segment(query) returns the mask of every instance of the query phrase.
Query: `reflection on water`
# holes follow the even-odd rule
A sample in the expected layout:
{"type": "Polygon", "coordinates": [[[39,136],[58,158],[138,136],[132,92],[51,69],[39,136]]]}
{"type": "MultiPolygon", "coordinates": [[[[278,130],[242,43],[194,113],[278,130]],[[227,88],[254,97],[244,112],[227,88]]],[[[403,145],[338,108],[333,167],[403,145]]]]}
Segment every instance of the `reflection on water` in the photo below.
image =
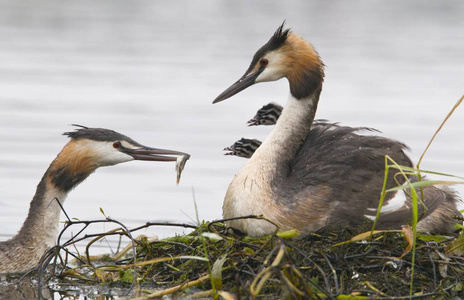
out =
{"type": "MultiPolygon", "coordinates": [[[[40,5],[30,1],[0,2],[0,38],[3,42],[0,48],[0,203],[1,211],[0,238],[4,240],[16,233],[25,217],[29,201],[42,174],[67,140],[61,133],[73,129],[67,125],[75,123],[89,126],[110,128],[125,134],[143,144],[189,152],[192,156],[185,169],[180,185],[176,187],[174,164],[137,162],[99,170],[70,195],[65,206],[70,216],[82,219],[103,218],[99,210],[131,227],[155,220],[196,222],[197,218],[210,220],[220,218],[222,201],[228,183],[243,163],[243,159],[223,156],[221,150],[243,136],[264,139],[271,128],[247,128],[244,123],[265,103],[273,101],[283,104],[287,96],[287,82],[258,85],[223,103],[212,105],[211,101],[245,71],[255,50],[265,42],[282,21],[313,43],[327,65],[325,85],[317,116],[349,125],[374,127],[410,146],[412,156],[416,162],[432,135],[454,103],[463,94],[464,62],[463,3],[458,1],[436,2],[374,2],[367,6],[363,2],[275,1],[204,1],[170,2],[144,1],[88,1],[68,2],[42,1],[40,5]]],[[[455,113],[436,140],[422,164],[422,168],[463,175],[464,115],[462,107],[455,113]]],[[[144,233],[163,236],[184,231],[156,228],[144,233]]]]}
{"type": "MultiPolygon", "coordinates": [[[[18,284],[19,276],[8,281],[9,285],[6,280],[2,278],[0,280],[1,284],[0,285],[0,299],[4,300],[11,299],[39,299],[38,290],[36,284],[32,283],[30,280],[26,279],[22,281],[18,284]]],[[[42,293],[43,297],[47,299],[52,299],[53,292],[45,288],[42,293]]]]}
{"type": "Polygon", "coordinates": [[[56,282],[49,284],[49,286],[43,286],[39,292],[37,278],[34,276],[27,276],[20,281],[20,275],[10,275],[9,278],[0,278],[0,300],[25,299],[25,300],[40,299],[96,299],[100,300],[111,299],[122,299],[128,296],[132,291],[127,288],[122,288],[106,286],[90,285],[73,285],[68,283],[56,282]]]}

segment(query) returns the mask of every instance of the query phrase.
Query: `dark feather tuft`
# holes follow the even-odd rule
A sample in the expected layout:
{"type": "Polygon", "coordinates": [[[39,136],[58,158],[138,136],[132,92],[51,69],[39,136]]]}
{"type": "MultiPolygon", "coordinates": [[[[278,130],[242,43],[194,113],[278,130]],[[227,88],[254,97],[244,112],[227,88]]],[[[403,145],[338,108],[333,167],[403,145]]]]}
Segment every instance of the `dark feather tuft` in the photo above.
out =
{"type": "Polygon", "coordinates": [[[87,139],[97,141],[107,142],[122,141],[126,141],[136,146],[141,146],[140,144],[128,137],[124,135],[109,129],[99,128],[89,128],[84,126],[78,125],[73,125],[81,128],[74,130],[76,131],[62,133],[66,136],[74,140],[83,139],[87,139]]]}
{"type": "Polygon", "coordinates": [[[283,29],[283,28],[285,24],[285,20],[280,27],[276,30],[274,34],[265,46],[267,46],[267,51],[271,51],[277,49],[282,46],[285,42],[287,38],[290,31],[290,29],[283,29]]]}
{"type": "Polygon", "coordinates": [[[282,46],[286,41],[290,32],[290,29],[283,29],[283,28],[285,24],[285,20],[280,27],[277,29],[269,41],[264,45],[256,52],[248,69],[245,74],[248,74],[253,68],[259,60],[259,59],[263,57],[267,52],[275,50],[282,46]]]}

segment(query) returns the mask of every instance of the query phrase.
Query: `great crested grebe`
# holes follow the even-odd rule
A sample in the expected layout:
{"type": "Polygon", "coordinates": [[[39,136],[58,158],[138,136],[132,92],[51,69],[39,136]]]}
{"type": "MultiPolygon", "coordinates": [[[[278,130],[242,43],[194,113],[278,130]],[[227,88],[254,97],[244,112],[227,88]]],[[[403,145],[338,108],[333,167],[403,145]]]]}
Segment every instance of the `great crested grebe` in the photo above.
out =
{"type": "MultiPolygon", "coordinates": [[[[297,229],[303,234],[315,231],[323,227],[332,227],[361,224],[375,215],[384,178],[384,158],[387,154],[400,165],[413,166],[404,152],[405,146],[401,143],[383,137],[357,134],[358,129],[341,126],[322,127],[318,130],[311,130],[324,78],[324,65],[312,45],[288,29],[284,30],[282,24],[267,43],[256,52],[248,69],[240,79],[217,97],[213,103],[222,101],[259,82],[275,81],[285,77],[289,81],[290,93],[288,101],[271,133],[233,179],[226,193],[223,205],[223,218],[232,218],[251,215],[262,215],[279,226],[279,230],[297,229]]],[[[419,231],[436,233],[452,232],[456,221],[453,217],[459,214],[455,204],[459,199],[449,188],[425,187],[424,199],[427,210],[418,212],[421,217],[417,227],[419,231]]],[[[399,191],[395,193],[389,193],[381,212],[378,228],[397,228],[411,221],[411,200],[407,192],[399,191]]],[[[258,236],[275,232],[275,226],[267,221],[258,219],[239,219],[227,222],[229,226],[252,236],[258,236]]],[[[387,187],[397,186],[392,169],[388,178],[387,187]]],[[[398,175],[399,184],[403,184],[405,179],[398,175]]]]}
{"type": "Polygon", "coordinates": [[[24,272],[35,267],[45,251],[55,245],[58,234],[59,219],[61,210],[59,205],[56,201],[63,203],[68,193],[85,179],[99,167],[110,166],[133,160],[160,161],[176,161],[178,156],[184,156],[188,158],[188,154],[181,152],[147,147],[140,144],[128,137],[111,130],[99,128],[89,128],[81,126],[76,131],[64,133],[71,139],[53,161],[45,173],[37,187],[36,193],[31,202],[28,215],[19,233],[8,241],[0,242],[0,273],[13,272],[24,272]]]}

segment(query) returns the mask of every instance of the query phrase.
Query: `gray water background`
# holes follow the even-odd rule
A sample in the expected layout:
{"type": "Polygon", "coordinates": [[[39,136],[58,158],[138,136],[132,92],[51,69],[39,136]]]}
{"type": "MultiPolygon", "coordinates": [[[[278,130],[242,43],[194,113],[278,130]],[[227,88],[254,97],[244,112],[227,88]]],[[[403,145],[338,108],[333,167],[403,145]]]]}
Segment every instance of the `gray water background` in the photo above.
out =
{"type": "MultiPolygon", "coordinates": [[[[132,227],[151,221],[195,222],[197,212],[200,220],[220,219],[223,197],[230,181],[245,159],[223,156],[222,149],[242,137],[265,139],[271,128],[247,128],[245,124],[263,104],[273,101],[284,105],[289,92],[286,80],[257,85],[220,104],[210,104],[214,98],[244,73],[255,51],[266,42],[283,20],[296,32],[314,44],[326,65],[326,77],[317,117],[339,122],[345,125],[374,127],[382,131],[384,135],[404,142],[411,148],[410,155],[416,162],[435,131],[455,103],[464,93],[464,3],[459,1],[99,1],[0,1],[0,240],[6,240],[17,232],[26,216],[36,186],[49,164],[67,141],[62,133],[73,129],[70,124],[109,128],[127,135],[145,145],[189,152],[192,156],[185,169],[179,186],[175,185],[174,163],[133,162],[98,170],[69,195],[64,206],[70,216],[82,220],[103,218],[100,207],[110,216],[132,227]]],[[[421,168],[464,176],[464,106],[455,112],[426,155],[421,168]]],[[[155,227],[142,233],[163,237],[184,232],[182,228],[155,227]]]]}

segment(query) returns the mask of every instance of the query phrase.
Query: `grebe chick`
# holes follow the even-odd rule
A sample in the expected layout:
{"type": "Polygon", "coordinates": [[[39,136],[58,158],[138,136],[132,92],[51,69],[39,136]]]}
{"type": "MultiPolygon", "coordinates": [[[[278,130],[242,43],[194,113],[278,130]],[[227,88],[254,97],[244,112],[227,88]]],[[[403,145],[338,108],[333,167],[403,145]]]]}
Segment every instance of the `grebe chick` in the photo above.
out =
{"type": "MultiPolygon", "coordinates": [[[[269,103],[260,108],[257,112],[254,117],[247,122],[247,126],[274,125],[280,115],[283,107],[275,103],[269,103]]],[[[223,155],[236,156],[246,158],[250,158],[255,151],[261,144],[262,142],[256,139],[241,138],[229,147],[226,147],[222,150],[228,151],[223,155]]]]}
{"type": "Polygon", "coordinates": [[[241,138],[241,139],[235,142],[235,143],[230,146],[223,149],[223,150],[228,151],[223,155],[231,155],[246,158],[250,158],[256,150],[261,144],[262,142],[256,139],[241,138]]]}
{"type": "MultiPolygon", "coordinates": [[[[256,150],[262,143],[260,140],[254,139],[245,138],[241,138],[241,139],[237,141],[229,147],[226,147],[222,150],[229,151],[223,155],[235,156],[245,158],[250,158],[256,150]]],[[[332,126],[338,126],[340,125],[328,123],[326,120],[316,120],[313,122],[313,126],[311,130],[315,130],[316,127],[325,126],[325,127],[332,126]]],[[[257,125],[255,126],[261,125],[265,124],[260,122],[261,118],[256,115],[254,120],[257,120],[257,125]]],[[[273,125],[269,123],[265,125],[273,125]]],[[[266,118],[266,115],[261,116],[266,118]]],[[[266,119],[269,120],[271,119],[266,119]]],[[[328,131],[323,131],[326,132],[328,131]]]]}
{"type": "Polygon", "coordinates": [[[280,105],[272,102],[265,105],[257,111],[257,112],[254,117],[247,122],[247,126],[271,125],[275,125],[282,112],[283,107],[280,105]]]}
{"type": "Polygon", "coordinates": [[[140,144],[128,137],[111,130],[99,128],[89,128],[80,126],[76,131],[64,133],[71,139],[53,161],[38,184],[35,196],[31,202],[28,215],[18,234],[9,240],[0,243],[0,273],[15,272],[25,272],[37,266],[41,257],[47,250],[55,245],[58,235],[59,218],[61,210],[59,205],[56,201],[63,203],[68,193],[85,179],[99,167],[110,166],[134,160],[159,161],[170,161],[175,162],[178,156],[190,156],[182,152],[147,147],[140,144]]]}
{"type": "MultiPolygon", "coordinates": [[[[240,79],[216,98],[213,103],[223,101],[256,83],[278,80],[285,77],[289,81],[290,92],[289,99],[269,136],[233,178],[226,193],[223,205],[223,218],[231,218],[250,215],[261,215],[277,224],[280,230],[298,229],[302,234],[316,231],[324,227],[333,227],[363,224],[366,218],[375,216],[384,179],[385,154],[401,165],[411,167],[412,163],[404,152],[405,146],[397,141],[378,136],[358,134],[358,129],[341,126],[311,130],[321,91],[324,77],[324,65],[313,46],[288,29],[284,30],[282,24],[267,43],[256,52],[248,69],[240,79]]],[[[449,189],[430,186],[423,189],[426,211],[419,211],[420,220],[417,226],[418,231],[437,233],[448,233],[453,231],[456,220],[452,217],[460,214],[455,205],[459,198],[449,189]]],[[[408,193],[400,191],[387,194],[377,228],[399,228],[411,221],[411,200],[408,193]]],[[[273,233],[276,227],[265,220],[253,219],[229,220],[228,225],[251,236],[258,236],[273,233]]],[[[396,186],[394,175],[396,171],[390,170],[387,188],[396,186]]],[[[404,183],[404,178],[397,176],[400,185],[404,183]]]]}

